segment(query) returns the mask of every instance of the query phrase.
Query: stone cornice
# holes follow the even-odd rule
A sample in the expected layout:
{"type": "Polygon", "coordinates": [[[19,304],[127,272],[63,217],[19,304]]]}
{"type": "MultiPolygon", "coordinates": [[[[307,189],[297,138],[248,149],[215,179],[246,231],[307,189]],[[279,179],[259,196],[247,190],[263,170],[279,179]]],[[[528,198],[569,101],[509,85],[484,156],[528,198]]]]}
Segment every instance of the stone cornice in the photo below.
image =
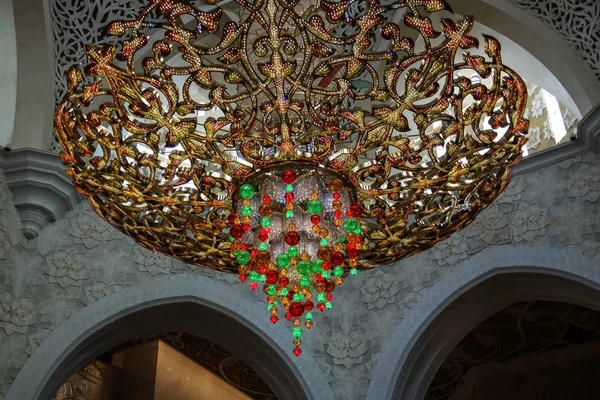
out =
{"type": "Polygon", "coordinates": [[[70,178],[64,173],[64,166],[57,154],[46,151],[27,148],[10,151],[0,150],[0,169],[4,172],[8,186],[12,193],[14,203],[20,214],[23,225],[23,233],[29,239],[33,238],[48,224],[59,219],[81,201],[81,197],[73,186],[70,178]]]}
{"type": "Polygon", "coordinates": [[[581,121],[578,126],[578,134],[576,139],[568,143],[544,150],[522,160],[514,169],[515,174],[524,174],[571,158],[589,152],[600,153],[600,104],[597,104],[581,121]]]}

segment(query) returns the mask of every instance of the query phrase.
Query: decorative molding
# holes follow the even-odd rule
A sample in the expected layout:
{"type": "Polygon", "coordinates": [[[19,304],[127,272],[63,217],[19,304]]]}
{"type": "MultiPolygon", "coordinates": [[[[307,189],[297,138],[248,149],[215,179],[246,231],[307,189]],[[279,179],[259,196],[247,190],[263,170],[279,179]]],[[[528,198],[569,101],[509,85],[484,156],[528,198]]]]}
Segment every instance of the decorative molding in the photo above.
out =
{"type": "Polygon", "coordinates": [[[285,327],[272,325],[262,317],[262,307],[255,307],[252,302],[238,302],[237,297],[229,295],[230,288],[226,285],[201,276],[168,276],[105,298],[78,312],[60,326],[47,338],[26,363],[11,387],[5,400],[34,400],[51,397],[62,382],[92,358],[128,340],[141,338],[167,331],[184,331],[203,337],[233,352],[264,378],[279,399],[309,399],[330,400],[334,398],[330,388],[309,353],[295,360],[291,359],[288,343],[289,339],[285,327]],[[252,321],[262,321],[261,327],[252,321]]]}
{"type": "Polygon", "coordinates": [[[600,153],[600,102],[580,121],[577,130],[577,137],[570,142],[551,148],[541,151],[523,159],[513,170],[513,174],[524,174],[558,163],[589,152],[600,153]]]}
{"type": "Polygon", "coordinates": [[[592,259],[581,254],[560,249],[539,249],[526,246],[514,247],[492,248],[469,259],[452,274],[444,277],[432,288],[426,291],[415,306],[405,316],[383,348],[368,391],[367,400],[400,399],[419,399],[424,397],[435,374],[449,353],[466,334],[486,318],[503,308],[518,301],[537,300],[560,301],[583,306],[600,311],[600,272],[597,267],[600,257],[592,259]]]}
{"type": "Polygon", "coordinates": [[[82,197],[73,187],[71,179],[65,174],[64,167],[58,155],[51,152],[28,148],[10,151],[0,150],[0,167],[6,177],[7,185],[12,192],[14,205],[19,212],[23,225],[23,234],[29,239],[33,239],[50,223],[59,219],[67,212],[71,210],[81,201],[82,197]]]}

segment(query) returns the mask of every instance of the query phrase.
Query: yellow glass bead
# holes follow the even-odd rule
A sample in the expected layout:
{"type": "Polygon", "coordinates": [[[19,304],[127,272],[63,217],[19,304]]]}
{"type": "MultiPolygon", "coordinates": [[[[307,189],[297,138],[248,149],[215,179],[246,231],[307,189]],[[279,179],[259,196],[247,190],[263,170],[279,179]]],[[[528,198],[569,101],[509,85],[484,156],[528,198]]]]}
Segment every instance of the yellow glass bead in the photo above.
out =
{"type": "Polygon", "coordinates": [[[358,266],[358,262],[356,258],[352,258],[348,261],[348,265],[353,268],[358,266]]]}
{"type": "Polygon", "coordinates": [[[353,232],[349,232],[347,235],[347,241],[350,243],[354,243],[356,238],[356,236],[353,232]]]}
{"type": "Polygon", "coordinates": [[[336,285],[342,285],[343,281],[342,277],[336,277],[335,282],[336,285]]]}
{"type": "Polygon", "coordinates": [[[301,340],[299,339],[294,339],[293,343],[295,347],[299,347],[301,344],[301,340]]]}
{"type": "Polygon", "coordinates": [[[305,294],[305,299],[307,300],[311,300],[312,296],[313,295],[309,292],[305,294]]]}
{"type": "MultiPolygon", "coordinates": [[[[286,297],[285,296],[282,300],[282,304],[286,307],[289,306],[290,302],[290,300],[286,297]]],[[[286,309],[287,311],[287,308],[286,309]]]]}
{"type": "Polygon", "coordinates": [[[304,322],[306,323],[305,324],[306,328],[310,329],[311,327],[312,329],[313,324],[312,320],[308,320],[304,322]]]}
{"type": "Polygon", "coordinates": [[[294,207],[294,205],[291,201],[289,204],[288,202],[285,206],[285,209],[288,210],[292,210],[294,207]]]}
{"type": "Polygon", "coordinates": [[[341,219],[337,219],[335,220],[334,221],[334,225],[338,227],[342,225],[343,223],[341,219]]]}
{"type": "Polygon", "coordinates": [[[309,293],[308,289],[305,287],[304,286],[301,290],[301,293],[306,296],[307,293],[309,293]]]}
{"type": "Polygon", "coordinates": [[[304,252],[300,255],[300,259],[304,261],[305,261],[309,260],[310,256],[309,257],[308,253],[304,252]]]}
{"type": "Polygon", "coordinates": [[[271,304],[275,303],[278,300],[273,296],[269,296],[267,299],[268,303],[271,304]]]}
{"type": "Polygon", "coordinates": [[[290,264],[295,265],[297,264],[298,260],[298,258],[296,257],[292,257],[290,260],[290,264]]]}
{"type": "Polygon", "coordinates": [[[276,296],[281,297],[281,290],[279,287],[276,292],[276,296]]]}
{"type": "Polygon", "coordinates": [[[284,309],[286,312],[289,311],[289,304],[284,304],[284,309]]]}
{"type": "Polygon", "coordinates": [[[282,277],[286,277],[287,275],[287,269],[281,269],[279,272],[279,276],[282,277]]]}
{"type": "Polygon", "coordinates": [[[314,192],[310,195],[310,199],[313,200],[317,200],[319,198],[319,194],[316,192],[314,192]]]}
{"type": "Polygon", "coordinates": [[[239,225],[241,223],[241,219],[238,217],[237,216],[234,220],[234,224],[237,225],[239,225]]]}
{"type": "Polygon", "coordinates": [[[312,231],[316,233],[318,233],[320,231],[320,227],[317,225],[313,225],[312,227],[312,231]]]}
{"type": "Polygon", "coordinates": [[[294,293],[295,292],[299,292],[300,291],[300,287],[297,285],[296,284],[293,288],[294,293]]]}
{"type": "Polygon", "coordinates": [[[272,307],[270,311],[270,312],[272,315],[276,315],[278,311],[276,307],[272,307]]]}
{"type": "Polygon", "coordinates": [[[337,244],[333,246],[334,251],[338,252],[342,250],[342,247],[338,244],[337,244]]]}
{"type": "Polygon", "coordinates": [[[293,322],[293,323],[295,326],[299,326],[301,324],[301,320],[299,318],[295,318],[293,322]]]}
{"type": "Polygon", "coordinates": [[[288,226],[288,231],[296,231],[296,227],[297,228],[295,224],[293,224],[293,223],[288,226]]]}
{"type": "Polygon", "coordinates": [[[249,216],[244,216],[242,220],[245,223],[250,223],[251,220],[249,216]]]}
{"type": "Polygon", "coordinates": [[[321,228],[319,231],[319,236],[322,238],[326,238],[329,234],[329,230],[326,228],[321,228]]]}
{"type": "Polygon", "coordinates": [[[247,206],[251,205],[251,203],[250,199],[244,199],[243,204],[243,205],[247,206]]]}

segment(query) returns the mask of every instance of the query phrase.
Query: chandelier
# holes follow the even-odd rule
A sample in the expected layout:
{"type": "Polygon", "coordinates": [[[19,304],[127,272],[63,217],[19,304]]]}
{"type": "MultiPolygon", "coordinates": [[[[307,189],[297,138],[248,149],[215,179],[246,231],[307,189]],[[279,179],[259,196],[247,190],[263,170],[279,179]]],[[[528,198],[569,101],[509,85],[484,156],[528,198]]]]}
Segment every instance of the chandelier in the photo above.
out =
{"type": "Polygon", "coordinates": [[[105,32],[112,38],[103,45],[86,45],[87,66],[73,66],[67,73],[68,93],[55,112],[55,132],[65,150],[60,154],[75,185],[102,218],[144,246],[195,265],[236,274],[252,288],[264,290],[272,323],[283,317],[291,321],[295,355],[299,355],[302,332],[313,325],[313,311],[332,308],[332,293],[347,275],[404,258],[428,248],[468,224],[507,187],[513,166],[520,160],[529,122],[522,118],[528,96],[523,80],[502,62],[500,43],[487,35],[482,46],[470,35],[474,18],[452,19],[451,9],[444,0],[202,0],[151,0],[135,20],[111,22],[105,32]]]}

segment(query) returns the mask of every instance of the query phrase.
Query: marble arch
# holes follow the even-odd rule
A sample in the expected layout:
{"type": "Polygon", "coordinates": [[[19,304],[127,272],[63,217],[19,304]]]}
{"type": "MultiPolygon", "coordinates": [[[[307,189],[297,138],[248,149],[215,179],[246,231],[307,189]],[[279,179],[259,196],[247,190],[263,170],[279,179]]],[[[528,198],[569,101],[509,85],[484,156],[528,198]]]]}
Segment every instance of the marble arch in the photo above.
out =
{"type": "Polygon", "coordinates": [[[524,247],[492,248],[473,257],[458,269],[441,279],[435,286],[424,292],[418,303],[405,317],[385,345],[374,371],[366,399],[371,400],[398,399],[422,399],[439,367],[450,352],[467,333],[492,314],[518,301],[539,300],[559,301],[583,306],[600,311],[600,273],[594,261],[578,253],[555,249],[537,249],[524,247]]]}
{"type": "Polygon", "coordinates": [[[145,285],[139,285],[101,300],[80,311],[54,331],[27,362],[10,389],[5,400],[36,400],[50,398],[56,390],[68,377],[92,358],[126,341],[169,331],[185,331],[205,338],[227,349],[242,359],[259,374],[272,389],[278,398],[293,400],[330,400],[334,398],[331,389],[310,354],[297,358],[292,355],[289,334],[283,324],[271,325],[260,315],[263,307],[254,307],[247,303],[237,303],[234,296],[226,295],[231,289],[228,285],[199,276],[175,276],[162,278],[145,285]],[[259,326],[254,321],[265,321],[265,325],[259,326]]]}

